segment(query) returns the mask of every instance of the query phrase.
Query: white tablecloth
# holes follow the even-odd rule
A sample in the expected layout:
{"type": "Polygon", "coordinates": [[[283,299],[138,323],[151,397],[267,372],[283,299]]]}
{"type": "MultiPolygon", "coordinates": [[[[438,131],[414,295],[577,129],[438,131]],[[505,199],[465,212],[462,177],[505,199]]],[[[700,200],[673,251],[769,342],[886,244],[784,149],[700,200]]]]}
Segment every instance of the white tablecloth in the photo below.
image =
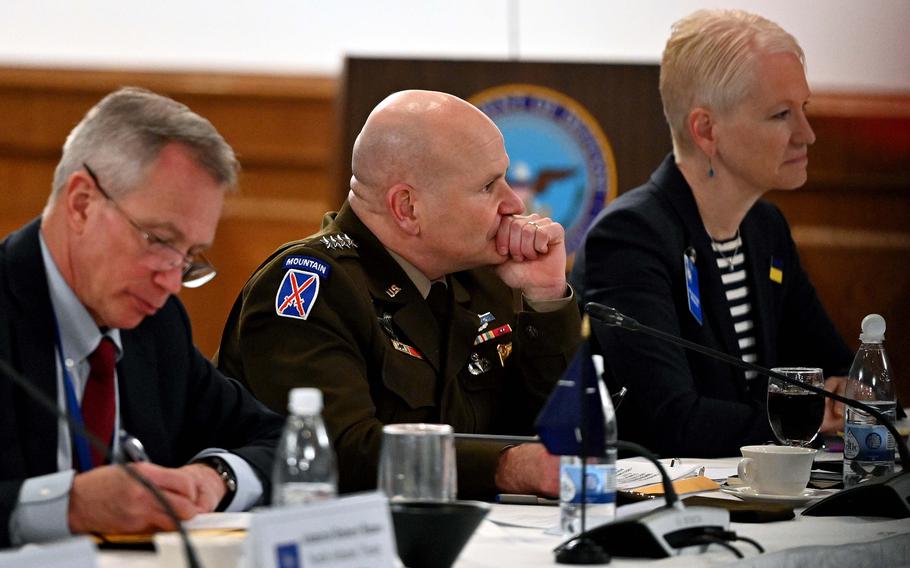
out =
{"type": "MultiPolygon", "coordinates": [[[[728,550],[716,545],[704,553],[657,560],[614,558],[610,566],[631,566],[646,563],[655,566],[708,566],[730,564],[759,567],[798,566],[848,566],[852,568],[888,566],[910,566],[910,519],[901,520],[849,517],[802,517],[797,510],[797,518],[787,521],[756,524],[731,523],[731,530],[758,541],[767,551],[761,555],[751,546],[742,542],[733,544],[745,555],[745,559],[738,559],[728,550]]],[[[549,567],[556,566],[552,550],[562,541],[560,537],[546,534],[544,529],[558,525],[559,508],[552,506],[514,505],[496,504],[468,543],[456,563],[455,568],[549,567]]],[[[149,552],[104,551],[100,555],[99,568],[160,568],[155,553],[149,552]]],[[[734,468],[739,458],[709,460],[685,460],[720,472],[734,468]]],[[[711,492],[711,496],[737,499],[719,492],[711,492]]]]}
{"type": "MultiPolygon", "coordinates": [[[[839,517],[805,517],[799,515],[792,521],[757,524],[732,523],[731,528],[739,534],[755,539],[767,550],[763,555],[745,543],[734,544],[746,556],[745,560],[738,560],[727,550],[715,546],[703,554],[654,560],[614,558],[611,566],[636,566],[646,562],[657,567],[708,566],[734,564],[738,566],[771,567],[809,566],[816,567],[850,566],[850,568],[910,565],[910,520],[889,520],[877,518],[839,517]]],[[[494,505],[490,518],[482,523],[456,563],[456,568],[499,568],[513,566],[527,568],[556,566],[551,550],[562,541],[559,537],[548,535],[541,529],[506,526],[504,522],[554,524],[558,521],[558,508],[520,505],[494,505]]],[[[100,555],[99,568],[159,568],[157,557],[151,552],[104,551],[100,555]]]]}
{"type": "MultiPolygon", "coordinates": [[[[696,556],[683,556],[649,561],[655,566],[707,566],[734,563],[738,566],[848,566],[855,568],[862,566],[893,566],[910,565],[910,520],[889,520],[877,518],[839,517],[804,517],[798,514],[795,520],[760,524],[731,523],[731,530],[758,541],[767,551],[761,555],[751,546],[743,542],[733,544],[746,556],[745,560],[738,559],[726,549],[714,547],[696,556]]],[[[546,535],[541,529],[517,528],[491,522],[486,520],[474,535],[456,564],[456,568],[497,568],[505,566],[537,567],[556,566],[552,551],[562,540],[558,537],[546,535]]],[[[495,505],[490,517],[502,524],[512,518],[516,523],[526,522],[531,517],[551,516],[555,524],[558,518],[558,508],[514,505],[495,505]],[[528,509],[548,509],[535,513],[528,509]]],[[[615,558],[611,566],[637,565],[649,560],[615,558]]]]}

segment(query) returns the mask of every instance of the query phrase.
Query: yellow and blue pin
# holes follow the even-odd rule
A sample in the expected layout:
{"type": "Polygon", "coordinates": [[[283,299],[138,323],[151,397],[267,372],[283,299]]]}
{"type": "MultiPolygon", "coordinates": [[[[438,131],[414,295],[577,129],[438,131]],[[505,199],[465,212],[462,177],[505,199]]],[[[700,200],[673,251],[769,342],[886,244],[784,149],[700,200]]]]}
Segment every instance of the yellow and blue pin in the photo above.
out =
{"type": "Polygon", "coordinates": [[[781,260],[774,257],[772,257],[769,275],[770,280],[778,284],[782,284],[783,276],[783,264],[781,260]]]}

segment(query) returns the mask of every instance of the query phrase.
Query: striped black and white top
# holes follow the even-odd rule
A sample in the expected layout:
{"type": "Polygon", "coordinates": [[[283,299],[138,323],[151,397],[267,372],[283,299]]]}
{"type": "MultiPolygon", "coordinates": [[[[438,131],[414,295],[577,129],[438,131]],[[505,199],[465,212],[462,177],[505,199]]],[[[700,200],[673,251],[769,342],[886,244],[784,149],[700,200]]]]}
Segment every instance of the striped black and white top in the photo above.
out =
{"type": "MultiPolygon", "coordinates": [[[[747,362],[756,363],[757,359],[756,344],[752,312],[751,296],[747,281],[747,274],[741,238],[738,231],[734,238],[723,241],[712,241],[712,248],[715,253],[717,265],[720,272],[725,295],[728,303],[742,359],[747,362]]],[[[750,380],[756,377],[757,373],[753,371],[746,371],[746,378],[750,380]]]]}

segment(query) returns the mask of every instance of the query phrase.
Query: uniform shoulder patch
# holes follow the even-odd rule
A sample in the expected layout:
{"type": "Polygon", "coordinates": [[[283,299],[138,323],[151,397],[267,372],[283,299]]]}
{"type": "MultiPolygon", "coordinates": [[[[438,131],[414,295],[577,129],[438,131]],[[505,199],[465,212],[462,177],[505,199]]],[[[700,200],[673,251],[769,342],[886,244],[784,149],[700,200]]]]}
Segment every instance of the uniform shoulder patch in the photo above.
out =
{"type": "Polygon", "coordinates": [[[323,261],[314,257],[304,256],[289,256],[284,259],[283,269],[304,269],[310,271],[315,272],[324,279],[327,279],[331,271],[331,267],[323,261]]]}
{"type": "Polygon", "coordinates": [[[319,273],[296,269],[289,269],[285,274],[278,288],[275,303],[277,316],[306,320],[314,305],[318,295],[320,283],[319,273]]]}

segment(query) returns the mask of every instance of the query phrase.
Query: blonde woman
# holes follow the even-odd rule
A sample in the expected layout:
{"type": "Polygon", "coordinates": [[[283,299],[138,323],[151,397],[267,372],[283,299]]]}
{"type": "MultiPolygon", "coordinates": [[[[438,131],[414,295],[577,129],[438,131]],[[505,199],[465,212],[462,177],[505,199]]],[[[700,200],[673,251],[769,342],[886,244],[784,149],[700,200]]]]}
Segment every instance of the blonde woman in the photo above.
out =
{"type": "MultiPolygon", "coordinates": [[[[697,11],[675,24],[663,55],[660,85],[665,114],[672,134],[673,150],[646,184],[621,196],[607,207],[589,232],[576,275],[584,300],[610,305],[645,324],[767,367],[785,365],[822,366],[827,376],[845,374],[852,357],[819,301],[801,265],[787,222],[777,208],[760,198],[771,189],[794,190],[806,183],[808,148],[816,139],[805,113],[811,95],[805,76],[803,51],[791,35],[766,18],[740,11],[697,11]]],[[[628,395],[617,420],[621,437],[641,442],[664,455],[737,455],[740,445],[773,440],[765,409],[767,379],[641,335],[595,325],[594,334],[606,361],[606,377],[611,388],[628,387],[628,395]]],[[[833,429],[839,415],[829,405],[823,429],[833,429]]]]}

